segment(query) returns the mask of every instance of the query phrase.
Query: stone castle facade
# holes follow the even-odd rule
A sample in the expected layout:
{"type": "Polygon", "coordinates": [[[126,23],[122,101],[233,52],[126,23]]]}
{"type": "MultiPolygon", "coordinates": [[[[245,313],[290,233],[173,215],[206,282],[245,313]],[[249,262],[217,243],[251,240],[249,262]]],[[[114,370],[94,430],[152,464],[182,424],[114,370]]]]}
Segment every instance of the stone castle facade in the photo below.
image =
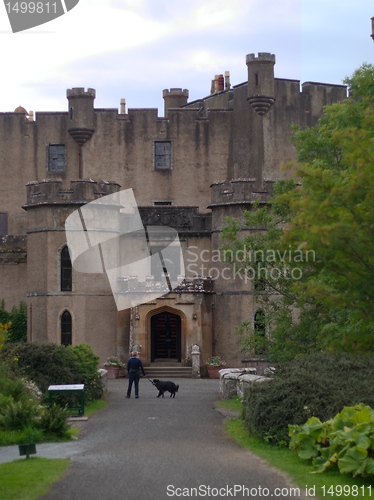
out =
{"type": "MultiPolygon", "coordinates": [[[[232,366],[240,366],[242,357],[234,329],[243,320],[256,321],[257,308],[251,282],[234,276],[216,256],[221,245],[220,232],[227,216],[237,217],[256,200],[265,203],[271,197],[273,183],[285,175],[280,168],[282,163],[295,159],[291,125],[310,126],[320,117],[324,106],[346,98],[346,86],[308,82],[300,85],[299,80],[274,78],[275,56],[269,53],[247,54],[248,80],[235,86],[230,85],[228,73],[214,78],[209,96],[188,103],[188,90],[182,89],[163,90],[164,116],[159,118],[157,109],[126,109],[123,102],[119,110],[94,108],[95,89],[72,88],[67,91],[68,110],[63,112],[37,112],[34,116],[22,108],[0,114],[0,295],[8,309],[24,300],[28,308],[28,340],[66,344],[89,343],[102,361],[112,354],[126,360],[131,349],[138,345],[145,366],[163,360],[190,366],[192,346],[199,345],[202,365],[211,355],[220,355],[232,366]],[[76,210],[90,202],[132,188],[144,227],[156,228],[147,242],[152,254],[163,251],[157,229],[173,228],[178,234],[183,256],[175,250],[174,276],[169,276],[173,286],[162,290],[162,269],[150,266],[142,275],[118,276],[121,293],[131,295],[136,290],[142,290],[144,301],[128,309],[118,310],[105,272],[86,273],[77,271],[72,265],[65,232],[65,220],[76,210]],[[147,301],[147,294],[157,289],[165,294],[147,301]],[[183,276],[177,277],[179,267],[183,276]]],[[[138,244],[132,250],[134,259],[142,249],[138,244]]],[[[129,252],[123,239],[121,252],[129,252]]]]}

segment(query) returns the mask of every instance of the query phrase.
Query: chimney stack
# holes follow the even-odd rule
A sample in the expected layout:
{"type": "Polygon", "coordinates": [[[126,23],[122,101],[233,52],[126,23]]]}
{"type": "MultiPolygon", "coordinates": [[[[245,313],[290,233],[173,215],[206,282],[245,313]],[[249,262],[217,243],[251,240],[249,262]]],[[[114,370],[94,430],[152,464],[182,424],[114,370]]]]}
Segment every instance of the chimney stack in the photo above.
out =
{"type": "Polygon", "coordinates": [[[122,98],[121,97],[120,104],[120,114],[126,114],[126,99],[122,98]]]}

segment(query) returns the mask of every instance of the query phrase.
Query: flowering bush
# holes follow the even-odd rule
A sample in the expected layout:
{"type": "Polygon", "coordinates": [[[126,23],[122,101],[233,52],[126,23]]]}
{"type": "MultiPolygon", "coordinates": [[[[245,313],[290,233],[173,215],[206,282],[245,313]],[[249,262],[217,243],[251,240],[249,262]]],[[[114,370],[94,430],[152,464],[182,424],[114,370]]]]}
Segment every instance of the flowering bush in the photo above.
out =
{"type": "Polygon", "coordinates": [[[125,364],[121,362],[118,358],[114,356],[109,356],[111,357],[108,357],[106,362],[104,363],[104,367],[121,367],[119,368],[125,367],[125,364]]]}
{"type": "Polygon", "coordinates": [[[208,366],[214,366],[218,367],[225,366],[226,364],[226,362],[219,356],[213,356],[209,358],[206,364],[208,366]]]}

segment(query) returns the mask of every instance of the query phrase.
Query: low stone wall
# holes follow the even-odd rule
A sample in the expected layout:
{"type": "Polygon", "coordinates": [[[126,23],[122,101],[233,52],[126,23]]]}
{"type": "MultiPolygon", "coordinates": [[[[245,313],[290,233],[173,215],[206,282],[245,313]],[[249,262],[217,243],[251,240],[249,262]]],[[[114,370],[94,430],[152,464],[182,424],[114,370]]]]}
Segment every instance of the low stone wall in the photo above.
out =
{"type": "Polygon", "coordinates": [[[229,399],[238,396],[243,397],[245,389],[251,384],[261,382],[268,381],[270,377],[266,377],[254,374],[252,368],[242,369],[233,368],[231,369],[223,369],[219,371],[220,377],[220,395],[222,399],[229,399]]]}

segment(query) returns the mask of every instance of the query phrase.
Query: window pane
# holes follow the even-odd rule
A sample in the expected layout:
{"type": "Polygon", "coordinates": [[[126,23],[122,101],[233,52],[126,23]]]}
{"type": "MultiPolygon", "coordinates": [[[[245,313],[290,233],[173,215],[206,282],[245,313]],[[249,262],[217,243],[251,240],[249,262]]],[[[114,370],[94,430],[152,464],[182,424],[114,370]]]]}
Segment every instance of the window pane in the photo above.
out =
{"type": "Polygon", "coordinates": [[[9,214],[0,212],[0,236],[4,236],[8,234],[8,215],[9,214]]]}
{"type": "Polygon", "coordinates": [[[61,291],[72,291],[72,266],[70,258],[69,251],[66,245],[61,252],[61,267],[60,271],[61,291]]]}
{"type": "Polygon", "coordinates": [[[60,172],[65,170],[65,145],[48,145],[48,171],[60,171],[60,172]]]}
{"type": "Polygon", "coordinates": [[[66,311],[62,314],[61,319],[61,344],[64,345],[71,345],[72,343],[72,319],[71,314],[67,311],[66,311]]]}
{"type": "Polygon", "coordinates": [[[171,169],[171,141],[166,141],[162,142],[158,141],[155,144],[155,169],[171,169]]]}

